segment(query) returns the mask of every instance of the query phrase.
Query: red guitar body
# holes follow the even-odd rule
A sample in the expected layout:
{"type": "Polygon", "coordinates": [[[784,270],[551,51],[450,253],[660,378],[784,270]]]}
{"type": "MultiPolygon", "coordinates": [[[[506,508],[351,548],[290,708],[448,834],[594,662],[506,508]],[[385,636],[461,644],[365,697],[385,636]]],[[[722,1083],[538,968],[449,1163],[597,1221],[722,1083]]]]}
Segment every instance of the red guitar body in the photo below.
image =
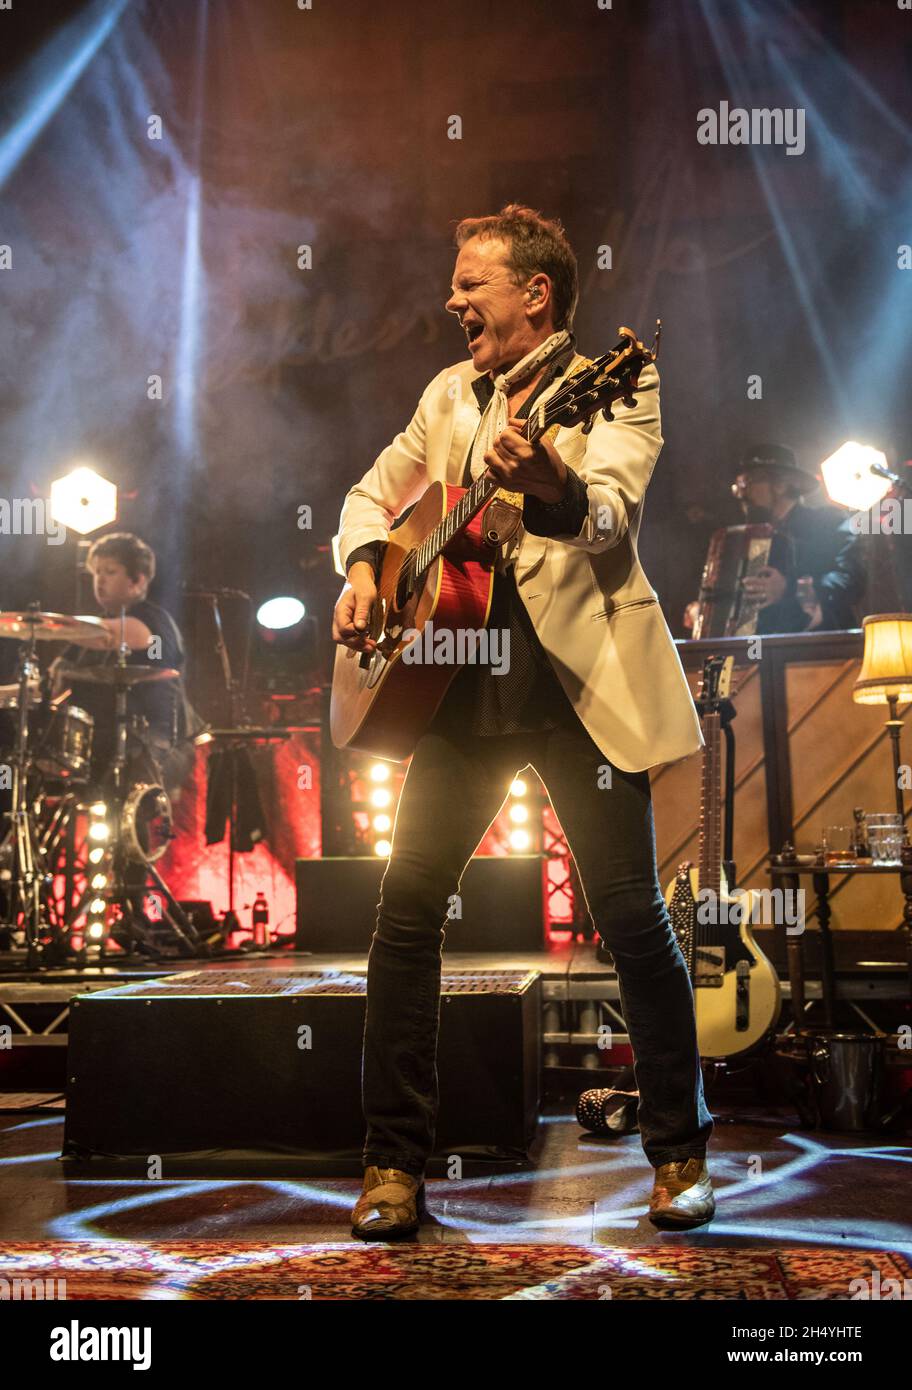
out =
{"type": "Polygon", "coordinates": [[[424,628],[432,620],[434,640],[442,633],[452,633],[456,649],[466,633],[485,629],[490,610],[495,552],[482,538],[483,512],[476,515],[429,566],[420,589],[401,606],[400,577],[405,558],[427,538],[467,490],[438,482],[431,484],[405,518],[391,530],[378,583],[378,599],[372,614],[371,635],[378,643],[378,651],[364,656],[341,645],[336,650],[331,706],[331,730],[333,743],[399,762],[411,755],[418,739],[432,720],[460,666],[450,661],[402,661],[402,652],[423,638],[425,656],[431,646],[424,628]]]}

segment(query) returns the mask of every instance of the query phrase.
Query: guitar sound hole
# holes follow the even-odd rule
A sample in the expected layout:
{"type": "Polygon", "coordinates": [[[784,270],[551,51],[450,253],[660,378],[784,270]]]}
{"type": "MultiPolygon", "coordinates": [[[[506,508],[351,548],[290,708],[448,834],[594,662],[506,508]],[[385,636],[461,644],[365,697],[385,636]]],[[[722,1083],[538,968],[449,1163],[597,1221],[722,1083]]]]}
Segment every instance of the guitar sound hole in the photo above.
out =
{"type": "Polygon", "coordinates": [[[414,596],[417,586],[417,577],[414,570],[414,557],[410,556],[409,560],[403,567],[397,586],[395,594],[395,608],[401,612],[409,601],[414,596]]]}

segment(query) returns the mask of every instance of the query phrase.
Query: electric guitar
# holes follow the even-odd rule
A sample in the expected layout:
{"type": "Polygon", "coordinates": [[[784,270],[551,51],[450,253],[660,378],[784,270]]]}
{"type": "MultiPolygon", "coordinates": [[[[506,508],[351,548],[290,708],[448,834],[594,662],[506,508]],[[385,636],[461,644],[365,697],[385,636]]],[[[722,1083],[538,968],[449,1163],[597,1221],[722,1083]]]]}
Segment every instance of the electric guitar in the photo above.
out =
{"type": "Polygon", "coordinates": [[[734,657],[708,657],[703,668],[699,704],[705,744],[702,757],[701,818],[698,867],[689,861],[682,863],[666,894],[671,920],[688,967],[695,998],[698,1046],[701,1057],[720,1059],[746,1053],[763,1041],[777,1022],[782,1003],[778,974],[757,944],[750,929],[758,896],[753,890],[730,894],[722,862],[721,734],[723,714],[728,706],[734,657]]]}
{"type": "MultiPolygon", "coordinates": [[[[461,664],[473,658],[489,617],[497,549],[514,535],[522,520],[522,495],[502,489],[496,479],[484,472],[468,489],[435,480],[390,530],[368,628],[377,648],[362,654],[340,644],[335,655],[330,724],[333,743],[392,760],[405,760],[432,719],[461,664]],[[414,659],[436,648],[438,660],[414,659]]],[[[581,425],[588,434],[600,409],[610,421],[613,401],[633,407],[640,371],[657,358],[660,324],[652,350],[645,348],[630,329],[620,328],[620,341],[611,352],[581,366],[524,422],[523,436],[532,443],[560,428],[581,425]]]]}

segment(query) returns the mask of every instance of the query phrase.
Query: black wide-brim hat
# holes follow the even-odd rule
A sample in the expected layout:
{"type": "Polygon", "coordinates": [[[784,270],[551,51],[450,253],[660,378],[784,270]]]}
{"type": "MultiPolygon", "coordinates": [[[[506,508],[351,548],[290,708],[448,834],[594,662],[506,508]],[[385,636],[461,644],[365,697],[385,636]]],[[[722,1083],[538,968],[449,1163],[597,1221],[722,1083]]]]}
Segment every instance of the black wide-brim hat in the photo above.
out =
{"type": "Polygon", "coordinates": [[[771,469],[788,478],[799,490],[803,495],[814,491],[818,486],[818,480],[814,475],[799,466],[793,451],[786,446],[771,444],[751,445],[743,451],[738,465],[735,471],[736,475],[756,469],[771,469]]]}

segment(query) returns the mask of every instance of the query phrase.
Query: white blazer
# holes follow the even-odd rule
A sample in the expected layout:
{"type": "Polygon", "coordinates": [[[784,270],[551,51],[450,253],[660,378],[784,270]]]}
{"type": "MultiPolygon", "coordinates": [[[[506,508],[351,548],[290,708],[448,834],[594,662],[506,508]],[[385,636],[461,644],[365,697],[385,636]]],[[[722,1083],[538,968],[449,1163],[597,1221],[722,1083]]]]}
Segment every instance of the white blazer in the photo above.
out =
{"type": "MultiPolygon", "coordinates": [[[[556,672],[581,721],[608,760],[623,771],[636,771],[689,756],[703,745],[697,714],[670,631],[638,558],[637,541],[645,492],[662,445],[658,370],[651,364],[641,374],[634,408],[615,403],[612,423],[599,414],[588,437],[580,426],[559,429],[552,441],[563,459],[588,486],[589,513],[578,534],[545,538],[521,529],[504,553],[514,558],[517,589],[556,672]]],[[[427,386],[409,423],[347,494],[340,517],[339,548],[343,566],[356,547],[387,537],[392,520],[435,480],[460,485],[466,458],[481,415],[470,383],[477,375],[470,360],[443,369],[427,386]]],[[[536,407],[567,379],[559,376],[536,401],[536,407]]],[[[576,356],[567,371],[574,371],[584,360],[576,356]]]]}

